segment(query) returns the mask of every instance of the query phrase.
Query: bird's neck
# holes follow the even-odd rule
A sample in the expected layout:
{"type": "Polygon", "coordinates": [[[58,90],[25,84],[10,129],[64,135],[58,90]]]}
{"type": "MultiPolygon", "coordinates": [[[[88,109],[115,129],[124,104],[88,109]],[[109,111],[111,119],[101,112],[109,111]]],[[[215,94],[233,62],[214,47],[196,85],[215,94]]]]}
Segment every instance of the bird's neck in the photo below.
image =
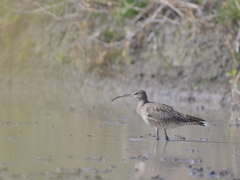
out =
{"type": "Polygon", "coordinates": [[[136,111],[137,111],[138,114],[141,115],[141,110],[142,106],[148,102],[148,100],[146,99],[142,99],[140,100],[139,100],[136,111]]]}
{"type": "Polygon", "coordinates": [[[138,103],[138,104],[143,105],[149,101],[146,99],[140,99],[138,103]]]}

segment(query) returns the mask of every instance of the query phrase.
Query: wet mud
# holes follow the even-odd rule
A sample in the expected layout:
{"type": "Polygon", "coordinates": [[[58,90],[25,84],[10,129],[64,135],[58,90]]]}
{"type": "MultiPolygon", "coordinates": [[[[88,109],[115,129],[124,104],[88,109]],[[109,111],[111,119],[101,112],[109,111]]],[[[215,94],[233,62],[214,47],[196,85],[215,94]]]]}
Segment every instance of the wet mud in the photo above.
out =
{"type": "MultiPolygon", "coordinates": [[[[180,104],[169,101],[169,105],[182,112],[197,116],[207,120],[210,125],[206,127],[188,126],[168,130],[169,142],[164,141],[164,131],[159,131],[160,141],[155,140],[156,136],[154,129],[146,125],[144,121],[138,117],[135,111],[136,101],[130,98],[114,103],[110,102],[115,93],[95,91],[77,93],[41,94],[32,92],[24,93],[13,92],[0,92],[0,137],[1,141],[0,152],[0,179],[7,179],[152,179],[197,179],[201,178],[208,179],[226,178],[234,180],[240,179],[240,153],[239,114],[228,109],[216,107],[199,109],[196,105],[180,104]]],[[[150,95],[150,99],[154,99],[154,97],[150,95]]]]}

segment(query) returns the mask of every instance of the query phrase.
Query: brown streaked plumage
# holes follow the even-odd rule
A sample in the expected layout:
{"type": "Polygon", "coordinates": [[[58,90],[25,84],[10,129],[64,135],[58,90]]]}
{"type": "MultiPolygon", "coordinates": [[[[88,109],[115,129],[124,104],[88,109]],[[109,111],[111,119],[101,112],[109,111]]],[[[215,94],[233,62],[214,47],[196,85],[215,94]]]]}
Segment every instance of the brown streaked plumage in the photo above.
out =
{"type": "Polygon", "coordinates": [[[147,95],[145,91],[143,90],[138,90],[131,94],[127,94],[115,97],[112,101],[122,97],[133,97],[138,99],[139,100],[136,111],[148,125],[155,128],[157,136],[156,140],[159,140],[159,129],[163,129],[165,133],[165,140],[169,141],[169,137],[167,136],[166,129],[174,128],[186,125],[196,125],[205,126],[203,121],[206,121],[204,120],[196,117],[181,113],[175,110],[170,106],[163,104],[151,102],[148,101],[147,95]]]}

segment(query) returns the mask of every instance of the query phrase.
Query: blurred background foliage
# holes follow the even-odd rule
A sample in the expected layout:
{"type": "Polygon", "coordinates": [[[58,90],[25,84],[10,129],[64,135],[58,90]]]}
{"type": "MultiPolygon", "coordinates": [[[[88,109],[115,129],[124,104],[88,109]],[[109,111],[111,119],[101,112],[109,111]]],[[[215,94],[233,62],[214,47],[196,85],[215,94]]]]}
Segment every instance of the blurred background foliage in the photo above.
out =
{"type": "Polygon", "coordinates": [[[47,63],[52,65],[56,63],[73,65],[79,68],[83,67],[88,69],[88,71],[101,75],[110,75],[114,73],[120,73],[124,67],[131,65],[140,60],[147,62],[153,60],[161,61],[161,65],[170,68],[176,66],[185,65],[192,62],[204,60],[210,57],[203,58],[205,49],[200,50],[196,48],[191,53],[191,49],[198,40],[198,36],[208,31],[207,29],[214,31],[225,31],[225,40],[224,44],[232,55],[233,60],[237,65],[232,67],[238,71],[238,64],[240,61],[240,57],[238,53],[238,41],[240,10],[240,0],[126,0],[121,1],[113,0],[43,0],[39,1],[27,0],[13,0],[15,1],[2,0],[0,3],[0,47],[3,54],[1,61],[5,63],[6,59],[13,61],[19,61],[49,57],[47,63]],[[187,44],[175,44],[174,40],[179,42],[186,38],[187,44]],[[170,45],[179,47],[179,49],[174,49],[169,50],[170,45]],[[178,39],[179,35],[184,37],[178,39]],[[32,58],[35,54],[37,58],[32,58]]]}

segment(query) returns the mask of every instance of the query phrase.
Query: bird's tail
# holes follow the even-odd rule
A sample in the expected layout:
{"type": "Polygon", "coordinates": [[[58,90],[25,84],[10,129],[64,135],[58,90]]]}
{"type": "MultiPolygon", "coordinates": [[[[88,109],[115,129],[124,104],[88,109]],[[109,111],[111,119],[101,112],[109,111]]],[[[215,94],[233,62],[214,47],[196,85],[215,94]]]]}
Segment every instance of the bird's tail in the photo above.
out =
{"type": "Polygon", "coordinates": [[[187,118],[190,122],[189,123],[189,125],[194,125],[207,126],[207,123],[203,121],[206,121],[200,118],[195,117],[190,115],[185,115],[187,114],[184,115],[186,119],[187,118]]]}

